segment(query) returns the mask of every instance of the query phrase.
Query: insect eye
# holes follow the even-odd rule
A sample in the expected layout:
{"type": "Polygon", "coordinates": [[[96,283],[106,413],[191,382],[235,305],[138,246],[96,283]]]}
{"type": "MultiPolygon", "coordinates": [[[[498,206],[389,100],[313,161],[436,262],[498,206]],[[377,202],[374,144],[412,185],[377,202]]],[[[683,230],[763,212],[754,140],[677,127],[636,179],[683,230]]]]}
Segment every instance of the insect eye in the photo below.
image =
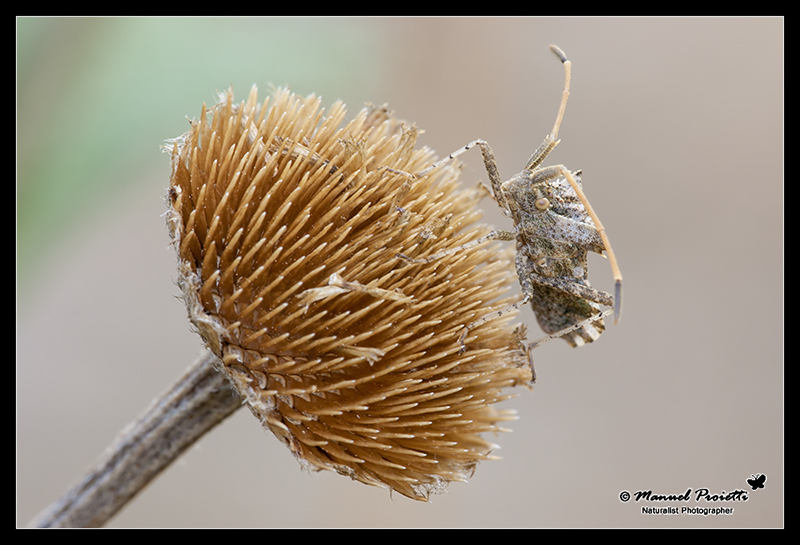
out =
{"type": "Polygon", "coordinates": [[[550,205],[550,201],[545,197],[541,197],[535,201],[535,207],[540,210],[546,210],[550,205]]]}

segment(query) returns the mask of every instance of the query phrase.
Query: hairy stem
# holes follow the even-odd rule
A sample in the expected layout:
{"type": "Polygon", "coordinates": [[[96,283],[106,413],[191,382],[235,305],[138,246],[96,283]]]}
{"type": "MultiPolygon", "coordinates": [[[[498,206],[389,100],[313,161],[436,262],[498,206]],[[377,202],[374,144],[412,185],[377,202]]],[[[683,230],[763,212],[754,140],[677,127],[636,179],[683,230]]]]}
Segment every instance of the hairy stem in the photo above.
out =
{"type": "Polygon", "coordinates": [[[242,399],[232,388],[224,375],[215,368],[220,361],[206,350],[173,386],[157,399],[141,417],[122,432],[115,442],[79,482],[60,499],[39,515],[31,524],[37,527],[98,527],[104,524],[164,469],[168,466],[198,439],[242,406],[242,399]]]}

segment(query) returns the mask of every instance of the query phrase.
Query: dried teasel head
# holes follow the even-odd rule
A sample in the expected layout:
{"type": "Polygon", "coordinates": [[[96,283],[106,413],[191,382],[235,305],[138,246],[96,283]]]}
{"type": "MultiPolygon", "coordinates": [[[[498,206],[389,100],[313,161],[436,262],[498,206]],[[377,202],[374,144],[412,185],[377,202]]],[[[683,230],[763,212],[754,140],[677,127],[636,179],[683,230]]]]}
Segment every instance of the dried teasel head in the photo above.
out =
{"type": "Polygon", "coordinates": [[[511,397],[503,389],[529,382],[532,373],[519,346],[524,333],[510,324],[513,311],[470,330],[465,350],[459,339],[465,325],[512,302],[504,295],[516,282],[508,250],[488,244],[425,264],[413,264],[398,258],[397,254],[422,255],[460,245],[488,233],[475,207],[482,192],[459,188],[457,165],[449,164],[417,179],[402,173],[419,171],[434,161],[428,149],[414,149],[417,131],[395,119],[385,108],[367,107],[342,128],[346,108],[338,102],[325,115],[316,97],[302,98],[280,89],[260,105],[254,87],[245,103],[234,103],[231,91],[223,94],[218,105],[205,109],[186,134],[171,143],[173,173],[168,194],[168,223],[179,258],[179,282],[192,322],[249,408],[307,468],[334,470],[361,482],[386,487],[412,498],[424,500],[451,481],[464,481],[495,446],[481,435],[502,430],[501,423],[515,416],[491,405],[511,397]]]}

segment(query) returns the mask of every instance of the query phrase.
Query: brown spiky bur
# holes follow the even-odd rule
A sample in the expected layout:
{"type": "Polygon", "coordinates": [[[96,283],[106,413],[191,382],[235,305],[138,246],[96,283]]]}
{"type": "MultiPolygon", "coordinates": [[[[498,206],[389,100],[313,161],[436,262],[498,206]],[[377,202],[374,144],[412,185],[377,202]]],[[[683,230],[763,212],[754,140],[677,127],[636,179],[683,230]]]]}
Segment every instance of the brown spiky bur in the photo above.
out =
{"type": "Polygon", "coordinates": [[[172,142],[172,176],[168,196],[168,223],[179,258],[179,282],[192,322],[249,408],[307,468],[333,470],[368,484],[386,487],[420,501],[452,481],[464,481],[496,447],[482,435],[502,431],[503,422],[514,418],[513,412],[492,407],[512,395],[503,390],[532,380],[526,354],[520,349],[525,331],[510,323],[515,313],[504,314],[470,331],[465,345],[458,340],[466,325],[514,301],[505,293],[514,287],[513,253],[491,243],[426,264],[410,264],[396,255],[442,251],[484,236],[491,228],[481,224],[476,206],[482,192],[459,187],[459,167],[453,162],[416,179],[401,173],[421,171],[435,160],[430,149],[415,149],[417,130],[395,119],[385,108],[366,107],[344,127],[345,107],[337,102],[325,113],[316,97],[302,98],[282,89],[260,104],[254,87],[245,103],[234,103],[232,92],[224,93],[216,106],[203,110],[188,133],[172,142]]]}

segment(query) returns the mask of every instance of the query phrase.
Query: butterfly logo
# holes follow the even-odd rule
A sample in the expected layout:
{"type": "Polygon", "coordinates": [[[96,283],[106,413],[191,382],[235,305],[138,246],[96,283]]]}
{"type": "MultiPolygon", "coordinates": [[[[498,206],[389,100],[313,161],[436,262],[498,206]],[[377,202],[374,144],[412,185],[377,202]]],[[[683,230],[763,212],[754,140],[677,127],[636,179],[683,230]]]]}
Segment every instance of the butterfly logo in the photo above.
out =
{"type": "Polygon", "coordinates": [[[751,487],[754,491],[759,489],[764,488],[764,484],[767,478],[766,474],[759,474],[757,475],[751,475],[752,478],[748,479],[747,478],[747,482],[751,487]]]}

